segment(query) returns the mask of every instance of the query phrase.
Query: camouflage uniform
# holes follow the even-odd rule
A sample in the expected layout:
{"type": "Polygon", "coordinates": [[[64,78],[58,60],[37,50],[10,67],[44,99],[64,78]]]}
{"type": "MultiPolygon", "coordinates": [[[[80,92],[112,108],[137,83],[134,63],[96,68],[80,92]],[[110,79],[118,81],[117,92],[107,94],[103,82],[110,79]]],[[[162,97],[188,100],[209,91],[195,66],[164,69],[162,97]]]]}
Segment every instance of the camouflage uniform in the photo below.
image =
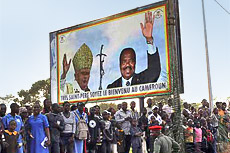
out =
{"type": "Polygon", "coordinates": [[[154,146],[154,153],[167,153],[178,152],[180,148],[178,143],[170,137],[163,135],[165,134],[161,134],[155,139],[154,146]]]}

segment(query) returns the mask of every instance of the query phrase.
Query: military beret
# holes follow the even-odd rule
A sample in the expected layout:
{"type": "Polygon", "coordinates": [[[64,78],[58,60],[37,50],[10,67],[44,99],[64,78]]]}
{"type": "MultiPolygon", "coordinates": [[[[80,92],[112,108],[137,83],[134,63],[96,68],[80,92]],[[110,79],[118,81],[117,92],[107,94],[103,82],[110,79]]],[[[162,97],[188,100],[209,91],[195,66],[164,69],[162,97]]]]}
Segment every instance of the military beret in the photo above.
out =
{"type": "Polygon", "coordinates": [[[154,125],[156,126],[151,126],[150,125],[149,130],[156,131],[160,131],[162,128],[162,126],[154,125]]]}

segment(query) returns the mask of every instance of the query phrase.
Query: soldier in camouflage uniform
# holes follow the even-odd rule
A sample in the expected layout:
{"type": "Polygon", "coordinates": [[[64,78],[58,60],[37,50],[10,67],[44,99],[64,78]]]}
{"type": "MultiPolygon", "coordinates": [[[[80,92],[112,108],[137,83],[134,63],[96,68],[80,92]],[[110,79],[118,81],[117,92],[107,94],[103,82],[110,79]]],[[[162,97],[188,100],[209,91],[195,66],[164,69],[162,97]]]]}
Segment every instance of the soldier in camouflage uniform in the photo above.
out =
{"type": "Polygon", "coordinates": [[[156,138],[154,142],[154,152],[152,153],[167,153],[178,152],[180,149],[180,147],[178,143],[170,137],[166,136],[163,134],[161,132],[162,127],[160,126],[152,126],[148,128],[151,130],[151,136],[156,138]]]}

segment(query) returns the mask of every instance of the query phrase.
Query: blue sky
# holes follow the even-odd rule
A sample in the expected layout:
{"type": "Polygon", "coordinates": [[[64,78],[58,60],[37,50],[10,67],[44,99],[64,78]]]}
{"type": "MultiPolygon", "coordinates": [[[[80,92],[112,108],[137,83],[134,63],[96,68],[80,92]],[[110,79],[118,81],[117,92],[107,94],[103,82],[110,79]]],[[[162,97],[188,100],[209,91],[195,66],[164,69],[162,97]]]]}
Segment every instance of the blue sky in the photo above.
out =
{"type": "MultiPolygon", "coordinates": [[[[156,0],[118,0],[114,1],[104,0],[91,1],[69,0],[64,1],[58,0],[29,0],[13,1],[0,0],[0,68],[1,72],[0,83],[0,96],[4,96],[9,93],[15,95],[22,89],[29,89],[33,83],[39,80],[48,78],[50,76],[49,41],[49,33],[61,29],[93,20],[105,17],[152,3],[157,2],[156,0]]],[[[208,99],[208,91],[206,65],[202,13],[201,0],[179,0],[180,8],[181,36],[185,93],[180,96],[188,102],[199,102],[204,98],[208,99]]],[[[212,84],[213,98],[223,98],[230,97],[230,67],[230,44],[230,15],[225,12],[214,0],[205,0],[205,5],[207,28],[212,84]]],[[[230,11],[230,4],[229,0],[218,0],[226,9],[230,11]]]]}

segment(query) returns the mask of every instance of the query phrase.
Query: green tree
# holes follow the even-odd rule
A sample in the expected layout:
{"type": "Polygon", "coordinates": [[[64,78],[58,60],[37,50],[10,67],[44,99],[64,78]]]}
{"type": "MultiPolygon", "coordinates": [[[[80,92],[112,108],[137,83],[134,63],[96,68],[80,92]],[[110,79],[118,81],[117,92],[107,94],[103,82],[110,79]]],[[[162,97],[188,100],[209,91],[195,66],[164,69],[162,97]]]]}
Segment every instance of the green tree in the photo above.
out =
{"type": "Polygon", "coordinates": [[[112,107],[116,110],[117,110],[117,105],[113,103],[103,103],[99,104],[101,112],[101,114],[104,110],[108,110],[111,106],[112,107]]]}
{"type": "Polygon", "coordinates": [[[29,92],[34,99],[40,98],[42,97],[49,98],[50,96],[50,79],[45,79],[47,80],[40,80],[34,83],[29,91],[29,92]]]}
{"type": "Polygon", "coordinates": [[[30,90],[20,90],[18,93],[19,98],[15,98],[14,101],[20,103],[21,106],[23,106],[27,103],[31,103],[32,101],[31,102],[31,97],[29,91],[30,90]]]}
{"type": "Polygon", "coordinates": [[[23,90],[23,89],[18,92],[18,94],[19,98],[15,98],[14,101],[20,103],[22,107],[23,106],[26,104],[29,104],[34,103],[34,102],[39,100],[44,97],[45,98],[49,98],[50,96],[50,79],[45,79],[47,80],[40,80],[32,84],[31,88],[28,90],[23,90]]]}
{"type": "Polygon", "coordinates": [[[152,100],[154,105],[156,105],[161,102],[161,103],[166,104],[167,104],[168,100],[169,98],[170,100],[170,95],[162,95],[160,96],[153,96],[152,100]]]}
{"type": "Polygon", "coordinates": [[[2,103],[7,104],[11,101],[13,101],[15,97],[11,94],[8,94],[10,95],[6,95],[5,97],[0,97],[1,104],[2,103]]]}

